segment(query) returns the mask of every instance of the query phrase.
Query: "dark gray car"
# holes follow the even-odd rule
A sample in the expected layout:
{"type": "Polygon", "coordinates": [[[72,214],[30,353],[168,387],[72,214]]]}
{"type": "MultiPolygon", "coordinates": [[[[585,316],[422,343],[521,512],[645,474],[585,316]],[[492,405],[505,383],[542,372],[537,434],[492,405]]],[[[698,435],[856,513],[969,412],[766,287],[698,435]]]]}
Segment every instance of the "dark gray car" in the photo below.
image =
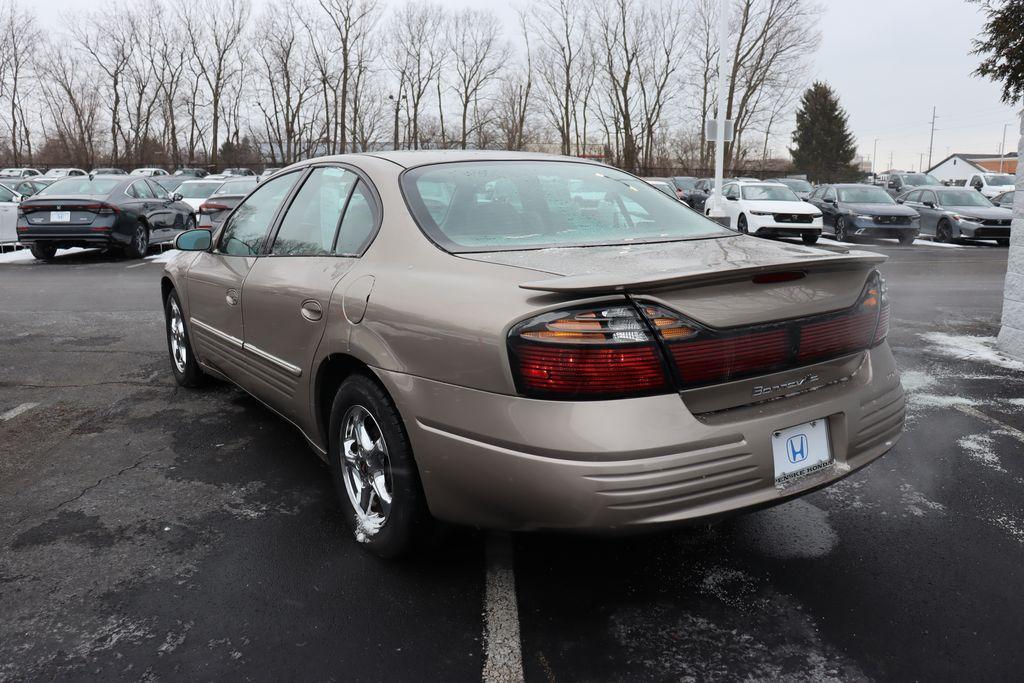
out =
{"type": "Polygon", "coordinates": [[[919,187],[935,185],[940,185],[940,182],[932,175],[925,173],[894,173],[889,175],[886,187],[888,192],[891,196],[896,197],[908,192],[919,187]]]}
{"type": "Polygon", "coordinates": [[[1008,208],[1012,210],[1014,202],[1015,191],[1011,190],[997,195],[991,199],[992,204],[998,207],[1008,208]]]}
{"type": "Polygon", "coordinates": [[[920,213],[920,234],[933,236],[936,242],[948,242],[959,239],[978,239],[995,240],[1001,245],[1009,245],[1012,214],[1010,209],[995,206],[981,194],[970,188],[953,188],[941,185],[936,185],[915,189],[896,200],[920,213]]]}
{"type": "Polygon", "coordinates": [[[919,215],[913,208],[897,204],[887,192],[880,187],[863,184],[835,184],[818,186],[811,194],[807,201],[821,210],[825,227],[831,226],[837,241],[847,241],[859,235],[894,238],[904,245],[912,244],[919,232],[919,215]]]}

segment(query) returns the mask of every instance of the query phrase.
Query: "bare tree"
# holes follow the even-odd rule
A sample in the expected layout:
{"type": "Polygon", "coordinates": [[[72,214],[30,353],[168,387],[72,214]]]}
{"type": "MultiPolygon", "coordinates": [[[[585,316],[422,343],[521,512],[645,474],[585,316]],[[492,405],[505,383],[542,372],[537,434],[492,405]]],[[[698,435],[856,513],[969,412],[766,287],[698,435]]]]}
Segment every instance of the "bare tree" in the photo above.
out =
{"type": "Polygon", "coordinates": [[[524,46],[522,63],[513,65],[505,70],[501,77],[501,86],[497,100],[496,117],[497,126],[501,134],[503,148],[507,150],[522,150],[526,142],[527,121],[532,110],[533,70],[533,55],[531,47],[527,13],[521,9],[518,18],[524,46]]]}
{"type": "Polygon", "coordinates": [[[12,3],[6,6],[0,16],[0,103],[7,105],[2,109],[8,113],[8,120],[3,122],[7,129],[7,136],[14,165],[21,165],[23,159],[31,162],[32,144],[26,107],[26,85],[36,75],[32,73],[32,66],[37,47],[42,43],[42,34],[34,15],[12,3]]]}
{"type": "Polygon", "coordinates": [[[210,151],[210,163],[216,167],[219,142],[221,115],[221,102],[228,84],[241,76],[239,55],[246,38],[245,30],[249,22],[251,11],[249,0],[221,0],[211,3],[200,0],[182,0],[179,10],[179,16],[184,26],[193,55],[196,71],[208,90],[210,99],[212,140],[210,151]]]}
{"type": "Polygon", "coordinates": [[[407,139],[409,144],[416,150],[420,147],[420,120],[424,99],[438,75],[444,55],[443,37],[441,31],[446,16],[439,6],[427,2],[415,3],[410,1],[398,9],[393,16],[389,30],[390,41],[388,53],[389,66],[400,83],[398,99],[406,101],[408,130],[407,139]]]}
{"type": "Polygon", "coordinates": [[[558,132],[561,142],[561,154],[572,154],[573,130],[582,93],[592,85],[595,71],[588,60],[591,27],[587,18],[593,10],[593,3],[585,3],[580,0],[537,0],[532,10],[536,18],[532,23],[537,36],[540,78],[544,91],[546,106],[551,122],[558,132]]]}
{"type": "Polygon", "coordinates": [[[479,98],[483,90],[495,77],[508,57],[508,47],[502,36],[502,25],[492,12],[466,8],[452,18],[449,40],[453,66],[453,88],[458,97],[461,110],[460,148],[466,149],[470,130],[468,126],[470,106],[479,98]]]}

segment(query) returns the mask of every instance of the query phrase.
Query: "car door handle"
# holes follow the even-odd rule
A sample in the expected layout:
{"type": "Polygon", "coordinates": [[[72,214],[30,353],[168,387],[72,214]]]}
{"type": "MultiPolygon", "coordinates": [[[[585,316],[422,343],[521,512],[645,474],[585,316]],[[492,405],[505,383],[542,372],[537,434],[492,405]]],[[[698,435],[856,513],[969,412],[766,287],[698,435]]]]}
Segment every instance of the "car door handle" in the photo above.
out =
{"type": "Polygon", "coordinates": [[[302,316],[307,320],[312,322],[319,321],[322,317],[323,312],[321,304],[314,300],[307,300],[302,303],[300,310],[302,316]]]}

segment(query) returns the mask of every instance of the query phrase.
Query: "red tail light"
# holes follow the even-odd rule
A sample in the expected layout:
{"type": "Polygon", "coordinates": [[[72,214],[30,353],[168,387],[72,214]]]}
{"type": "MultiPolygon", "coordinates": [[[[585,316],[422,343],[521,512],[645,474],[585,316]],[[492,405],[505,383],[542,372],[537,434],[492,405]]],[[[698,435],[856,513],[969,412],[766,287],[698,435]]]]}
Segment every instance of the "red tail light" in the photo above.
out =
{"type": "Polygon", "coordinates": [[[220,204],[212,202],[204,202],[198,209],[199,213],[204,214],[211,214],[230,209],[227,205],[220,204]]]}
{"type": "Polygon", "coordinates": [[[525,395],[541,398],[578,398],[591,399],[641,395],[672,391],[659,351],[646,324],[632,305],[613,304],[604,307],[568,310],[541,315],[518,325],[511,332],[509,338],[510,354],[518,388],[525,395]]]}
{"type": "Polygon", "coordinates": [[[738,329],[718,330],[707,328],[676,313],[655,305],[641,304],[644,314],[655,328],[677,371],[680,388],[685,389],[765,374],[842,356],[866,349],[884,340],[888,328],[889,306],[884,283],[878,273],[873,273],[856,304],[849,309],[811,317],[738,329]]]}

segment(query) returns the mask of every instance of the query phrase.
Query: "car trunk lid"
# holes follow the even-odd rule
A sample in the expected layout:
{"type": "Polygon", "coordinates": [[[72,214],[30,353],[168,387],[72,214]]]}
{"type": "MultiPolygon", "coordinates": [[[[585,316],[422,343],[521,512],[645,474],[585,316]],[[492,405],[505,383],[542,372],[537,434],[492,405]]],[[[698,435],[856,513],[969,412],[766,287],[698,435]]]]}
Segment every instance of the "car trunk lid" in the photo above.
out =
{"type": "Polygon", "coordinates": [[[115,213],[118,209],[106,202],[107,195],[67,195],[35,197],[25,200],[19,205],[19,210],[24,216],[29,226],[65,227],[86,227],[92,224],[99,215],[115,213]]]}

